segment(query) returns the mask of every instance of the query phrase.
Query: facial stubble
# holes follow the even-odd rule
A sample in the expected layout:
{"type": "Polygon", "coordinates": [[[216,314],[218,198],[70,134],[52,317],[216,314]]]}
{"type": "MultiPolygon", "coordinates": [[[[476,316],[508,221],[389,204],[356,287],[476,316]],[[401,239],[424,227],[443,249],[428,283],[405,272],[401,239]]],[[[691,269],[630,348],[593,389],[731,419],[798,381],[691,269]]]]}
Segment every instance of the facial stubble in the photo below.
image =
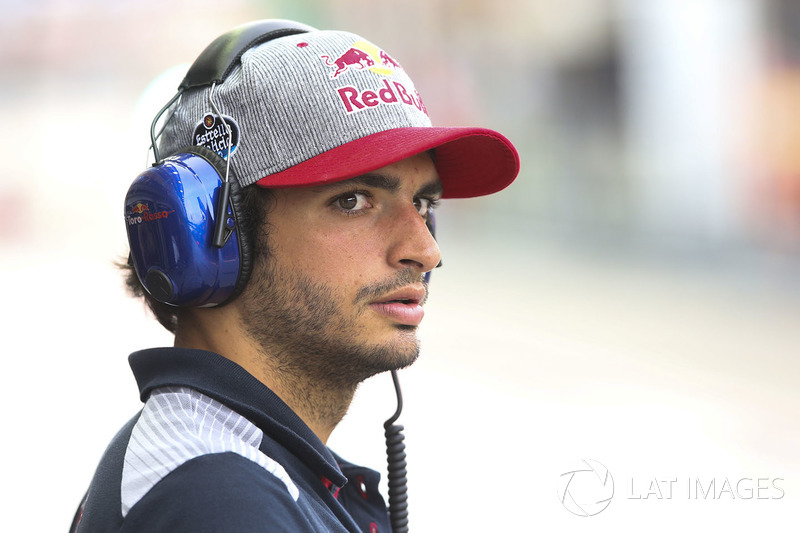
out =
{"type": "Polygon", "coordinates": [[[360,382],[376,374],[405,367],[413,363],[419,355],[419,344],[415,327],[395,325],[391,340],[380,343],[363,340],[370,337],[369,326],[361,319],[365,313],[372,312],[368,305],[370,301],[394,290],[420,281],[420,274],[412,269],[401,270],[391,278],[362,287],[353,298],[346,296],[340,288],[312,280],[305,274],[278,265],[272,256],[261,256],[242,300],[243,319],[247,333],[260,345],[264,364],[286,384],[301,390],[309,386],[325,390],[352,394],[360,382]]]}

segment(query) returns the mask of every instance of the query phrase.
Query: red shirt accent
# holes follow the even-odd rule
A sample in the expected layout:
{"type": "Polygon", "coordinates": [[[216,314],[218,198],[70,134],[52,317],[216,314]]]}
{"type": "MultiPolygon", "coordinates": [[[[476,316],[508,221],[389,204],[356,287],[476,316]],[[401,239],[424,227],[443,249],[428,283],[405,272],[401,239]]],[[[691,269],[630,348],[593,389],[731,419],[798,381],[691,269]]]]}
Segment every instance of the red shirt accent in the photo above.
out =
{"type": "Polygon", "coordinates": [[[334,487],[333,483],[328,479],[324,476],[323,476],[321,480],[325,486],[328,490],[333,492],[333,494],[334,498],[338,498],[340,487],[334,487]]]}

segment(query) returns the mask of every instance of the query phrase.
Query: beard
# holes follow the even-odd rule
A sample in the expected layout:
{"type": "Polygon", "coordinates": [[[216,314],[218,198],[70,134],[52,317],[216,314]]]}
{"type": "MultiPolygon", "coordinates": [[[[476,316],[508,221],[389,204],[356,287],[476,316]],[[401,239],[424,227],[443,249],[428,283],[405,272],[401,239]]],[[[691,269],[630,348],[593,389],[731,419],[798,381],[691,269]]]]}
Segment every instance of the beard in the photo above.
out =
{"type": "Polygon", "coordinates": [[[414,326],[394,325],[395,331],[390,340],[382,342],[369,342],[370,328],[358,319],[370,311],[368,304],[376,298],[393,290],[421,281],[421,275],[413,269],[405,269],[390,278],[361,287],[351,302],[338,286],[313,281],[307,275],[279,266],[272,256],[260,253],[247,289],[240,297],[243,323],[247,334],[259,344],[266,356],[264,362],[288,384],[297,386],[297,390],[302,390],[302,384],[313,383],[318,387],[330,390],[355,391],[359,383],[376,374],[410,366],[419,356],[419,343],[414,326]]]}

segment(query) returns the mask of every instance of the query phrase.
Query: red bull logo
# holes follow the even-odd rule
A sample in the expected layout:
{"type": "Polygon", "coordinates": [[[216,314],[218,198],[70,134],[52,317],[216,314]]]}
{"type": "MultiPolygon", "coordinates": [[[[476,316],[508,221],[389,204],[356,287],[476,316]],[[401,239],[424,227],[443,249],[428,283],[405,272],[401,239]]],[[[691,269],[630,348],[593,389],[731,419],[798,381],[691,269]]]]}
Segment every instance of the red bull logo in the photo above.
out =
{"type": "Polygon", "coordinates": [[[387,76],[393,75],[394,71],[401,68],[400,64],[393,59],[384,51],[378,48],[374,45],[365,41],[358,41],[349,49],[333,60],[328,54],[320,56],[327,66],[333,68],[330,78],[334,79],[351,69],[361,70],[368,69],[376,73],[387,76]]]}
{"type": "MultiPolygon", "coordinates": [[[[401,104],[411,106],[428,115],[427,110],[418,92],[408,83],[404,81],[391,81],[385,78],[382,85],[371,89],[363,90],[353,86],[346,86],[336,89],[345,110],[348,114],[386,104],[401,104]]],[[[328,54],[319,56],[331,70],[330,79],[335,79],[352,69],[359,70],[367,69],[377,74],[388,77],[393,76],[395,72],[402,69],[401,65],[384,51],[365,41],[357,41],[353,46],[333,60],[328,54]]]]}
{"type": "Polygon", "coordinates": [[[356,48],[351,48],[332,62],[328,55],[322,55],[321,57],[329,67],[336,67],[336,69],[331,75],[331,79],[334,79],[351,68],[355,68],[360,70],[364,68],[369,67],[375,64],[374,60],[365,52],[356,48]]]}
{"type": "Polygon", "coordinates": [[[140,202],[138,203],[132,207],[131,212],[133,214],[140,214],[146,212],[144,211],[149,211],[149,206],[140,202]]]}
{"type": "Polygon", "coordinates": [[[399,69],[403,67],[398,63],[382,50],[381,50],[379,54],[381,60],[381,64],[387,67],[394,69],[399,69]]]}

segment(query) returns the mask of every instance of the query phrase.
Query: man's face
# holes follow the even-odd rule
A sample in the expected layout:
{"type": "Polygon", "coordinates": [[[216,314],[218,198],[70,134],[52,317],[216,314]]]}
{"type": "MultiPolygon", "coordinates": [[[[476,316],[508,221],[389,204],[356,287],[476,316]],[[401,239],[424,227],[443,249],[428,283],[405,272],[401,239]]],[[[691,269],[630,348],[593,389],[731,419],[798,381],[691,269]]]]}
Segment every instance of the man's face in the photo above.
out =
{"type": "Polygon", "coordinates": [[[355,384],[376,373],[406,366],[414,361],[419,351],[416,329],[422,318],[427,289],[422,275],[436,266],[440,258],[439,249],[425,224],[430,208],[441,196],[441,185],[430,155],[420,154],[354,179],[323,186],[275,190],[275,205],[268,215],[267,236],[268,256],[257,258],[254,273],[247,289],[239,299],[242,320],[249,334],[260,343],[265,352],[289,369],[315,374],[317,378],[355,384]]]}

